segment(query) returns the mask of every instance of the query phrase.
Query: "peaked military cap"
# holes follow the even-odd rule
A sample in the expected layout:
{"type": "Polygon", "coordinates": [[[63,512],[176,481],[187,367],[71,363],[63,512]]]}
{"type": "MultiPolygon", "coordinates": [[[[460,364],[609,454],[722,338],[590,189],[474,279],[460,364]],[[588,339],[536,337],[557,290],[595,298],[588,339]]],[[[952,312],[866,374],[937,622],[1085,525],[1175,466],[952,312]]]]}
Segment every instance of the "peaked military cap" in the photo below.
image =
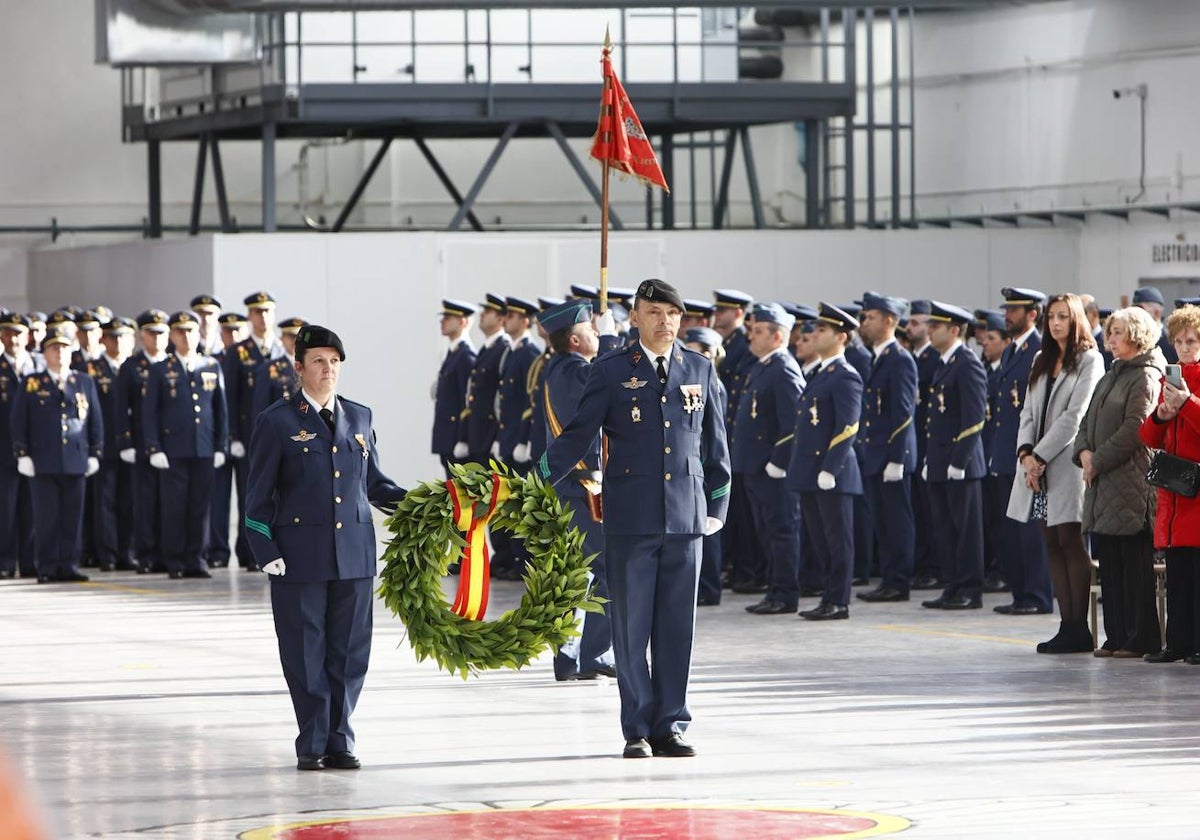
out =
{"type": "Polygon", "coordinates": [[[682,312],[684,308],[683,300],[674,286],[662,280],[655,278],[645,280],[638,286],[635,297],[654,303],[666,303],[677,308],[682,312]]]}
{"type": "Polygon", "coordinates": [[[898,318],[903,317],[908,306],[908,301],[902,298],[890,296],[874,292],[865,292],[862,298],[861,305],[863,310],[873,310],[885,312],[898,318]]]}
{"type": "Polygon", "coordinates": [[[574,299],[557,304],[542,310],[538,317],[540,323],[550,334],[563,330],[569,329],[578,323],[584,323],[590,320],[592,310],[590,302],[585,299],[574,299]]]}
{"type": "Polygon", "coordinates": [[[102,325],[103,332],[107,335],[119,336],[120,335],[131,335],[136,331],[137,325],[132,319],[121,317],[114,317],[102,325]]]}
{"type": "Polygon", "coordinates": [[[539,311],[539,307],[534,303],[520,297],[514,296],[507,296],[506,301],[507,311],[520,313],[528,317],[533,317],[539,311]]]}
{"type": "Polygon", "coordinates": [[[782,305],[772,302],[756,302],[753,307],[753,316],[755,322],[771,323],[776,324],[790,331],[795,322],[795,317],[787,312],[782,305]]]}
{"type": "MultiPolygon", "coordinates": [[[[477,313],[478,308],[473,304],[458,300],[452,299],[443,299],[442,304],[443,308],[441,314],[462,317],[468,317],[477,313]]],[[[489,299],[493,296],[488,295],[489,299]]]]}
{"type": "Polygon", "coordinates": [[[930,301],[931,309],[930,316],[931,320],[965,325],[973,321],[973,317],[971,313],[961,307],[936,301],[930,301]]]}
{"type": "Polygon", "coordinates": [[[747,293],[734,289],[718,289],[713,291],[715,308],[748,308],[753,301],[753,297],[747,293]]]}
{"type": "Polygon", "coordinates": [[[67,307],[53,311],[45,322],[47,327],[60,326],[67,324],[75,324],[75,316],[67,307]]]}
{"type": "Polygon", "coordinates": [[[862,310],[861,302],[856,301],[849,303],[837,305],[841,310],[857,320],[862,310]]]}
{"type": "Polygon", "coordinates": [[[169,325],[171,329],[177,329],[190,330],[199,328],[200,320],[198,314],[190,310],[182,310],[174,313],[170,316],[169,325]]]}
{"type": "Polygon", "coordinates": [[[43,351],[49,346],[54,345],[60,345],[69,346],[74,342],[68,330],[62,324],[51,327],[49,327],[46,334],[39,345],[43,351]]]}
{"type": "Polygon", "coordinates": [[[693,299],[684,299],[684,314],[693,317],[707,318],[712,316],[715,306],[706,302],[693,299]]]}
{"type": "Polygon", "coordinates": [[[30,329],[30,321],[29,317],[19,312],[8,312],[0,318],[0,328],[28,332],[30,329]]]}
{"type": "Polygon", "coordinates": [[[909,316],[922,314],[927,315],[931,314],[931,301],[924,299],[919,299],[910,301],[909,310],[909,316]]]}
{"type": "Polygon", "coordinates": [[[976,323],[988,330],[1004,333],[1006,329],[1005,315],[1001,310],[976,309],[974,313],[976,323]]]}
{"type": "Polygon", "coordinates": [[[247,318],[244,314],[236,312],[224,312],[218,318],[218,323],[223,327],[238,327],[247,324],[247,318]]]}
{"type": "Polygon", "coordinates": [[[1132,301],[1134,304],[1147,303],[1155,303],[1165,306],[1165,301],[1160,290],[1152,285],[1138,288],[1134,291],[1132,301]]]}
{"type": "Polygon", "coordinates": [[[706,327],[690,327],[685,332],[684,339],[685,343],[694,343],[710,349],[720,346],[723,340],[719,334],[713,329],[706,327]]]}
{"type": "Polygon", "coordinates": [[[1200,297],[1186,297],[1182,298],[1176,298],[1173,303],[1175,308],[1191,305],[1193,306],[1200,305],[1200,297]]]}
{"type": "Polygon", "coordinates": [[[860,326],[859,321],[842,307],[837,305],[821,302],[819,306],[818,322],[829,325],[842,331],[851,332],[860,326]]]}
{"type": "Polygon", "coordinates": [[[783,303],[784,308],[799,322],[806,321],[815,321],[819,316],[817,310],[812,307],[803,304],[793,303],[783,303]]]}
{"type": "Polygon", "coordinates": [[[337,351],[340,359],[344,361],[346,357],[342,342],[338,335],[326,327],[315,325],[306,325],[299,333],[297,340],[296,352],[298,357],[306,350],[319,347],[328,347],[337,351]]]}
{"type": "Polygon", "coordinates": [[[292,317],[280,322],[278,326],[283,334],[294,335],[298,334],[301,328],[305,326],[307,322],[298,317],[292,317]]]}
{"type": "Polygon", "coordinates": [[[223,308],[220,300],[213,295],[205,293],[196,296],[190,301],[189,305],[191,310],[198,313],[203,312],[218,312],[223,308]]]}
{"type": "Polygon", "coordinates": [[[609,287],[607,291],[608,299],[627,306],[631,303],[636,291],[632,289],[624,287],[609,287]]]}
{"type": "Polygon", "coordinates": [[[102,325],[115,319],[116,315],[109,307],[102,305],[98,305],[91,310],[95,316],[102,325]]]}
{"type": "Polygon", "coordinates": [[[541,312],[564,302],[564,298],[548,297],[539,296],[537,300],[539,307],[539,311],[541,312]]]}
{"type": "Polygon", "coordinates": [[[167,313],[159,309],[149,309],[144,311],[137,316],[136,323],[140,329],[145,329],[155,332],[167,332],[169,319],[167,313]]]}
{"type": "Polygon", "coordinates": [[[1005,299],[1002,306],[1007,307],[1011,306],[1038,307],[1044,306],[1047,299],[1046,295],[1039,291],[1026,288],[1006,287],[1000,290],[1005,299]]]}
{"type": "Polygon", "coordinates": [[[1102,320],[1111,317],[1115,309],[1109,308],[1100,308],[1098,311],[1099,316],[1102,320]]]}
{"type": "Polygon", "coordinates": [[[583,284],[572,284],[570,287],[570,293],[572,297],[593,300],[598,300],[599,296],[599,291],[597,287],[583,284]]]}
{"type": "Polygon", "coordinates": [[[276,304],[275,298],[269,293],[264,291],[259,291],[244,298],[244,305],[250,309],[263,309],[274,308],[276,304]]]}
{"type": "Polygon", "coordinates": [[[78,328],[83,331],[91,331],[100,328],[102,322],[100,317],[93,311],[90,310],[77,317],[75,322],[78,328]]]}
{"type": "Polygon", "coordinates": [[[486,293],[484,302],[481,307],[498,312],[503,313],[507,310],[507,299],[503,296],[497,295],[490,293],[486,293]]]}

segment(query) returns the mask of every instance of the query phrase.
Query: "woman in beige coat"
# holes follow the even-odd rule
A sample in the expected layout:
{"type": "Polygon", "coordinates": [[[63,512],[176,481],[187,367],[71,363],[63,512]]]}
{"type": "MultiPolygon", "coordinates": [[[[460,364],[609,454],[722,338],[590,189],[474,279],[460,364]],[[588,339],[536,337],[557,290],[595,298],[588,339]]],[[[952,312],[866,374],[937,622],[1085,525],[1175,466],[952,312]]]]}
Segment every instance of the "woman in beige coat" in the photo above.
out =
{"type": "Polygon", "coordinates": [[[1086,615],[1092,567],[1081,532],[1084,485],[1082,469],[1073,462],[1073,446],[1081,420],[1091,400],[1094,389],[1104,373],[1103,360],[1095,346],[1080,299],[1075,294],[1060,294],[1050,297],[1046,310],[1045,340],[1033,362],[1017,438],[1019,466],[1012,489],[1007,516],[1018,521],[1039,520],[1046,545],[1050,576],[1062,623],[1058,636],[1036,647],[1039,653],[1091,652],[1091,636],[1086,631],[1086,615]]]}

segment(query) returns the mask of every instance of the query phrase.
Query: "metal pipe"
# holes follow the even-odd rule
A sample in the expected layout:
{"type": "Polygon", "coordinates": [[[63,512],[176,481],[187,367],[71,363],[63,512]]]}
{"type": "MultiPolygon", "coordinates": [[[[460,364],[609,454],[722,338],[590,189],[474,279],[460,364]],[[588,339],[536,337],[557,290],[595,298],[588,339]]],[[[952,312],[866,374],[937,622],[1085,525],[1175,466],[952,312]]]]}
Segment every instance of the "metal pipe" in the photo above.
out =
{"type": "Polygon", "coordinates": [[[876,125],[875,103],[874,32],[875,14],[873,6],[865,9],[865,27],[867,60],[866,69],[866,112],[867,116],[866,137],[866,170],[867,226],[873,228],[876,224],[876,149],[875,145],[876,125]]]}
{"type": "Polygon", "coordinates": [[[891,45],[891,80],[890,84],[891,100],[891,169],[892,194],[891,199],[891,227],[896,228],[900,227],[900,192],[901,188],[900,173],[899,84],[899,57],[898,53],[899,37],[898,30],[899,18],[898,9],[893,7],[889,10],[891,45]]]}
{"type": "Polygon", "coordinates": [[[915,47],[914,36],[915,20],[913,7],[909,5],[908,10],[909,73],[909,147],[910,168],[909,177],[910,181],[909,222],[915,224],[917,219],[916,198],[916,179],[915,175],[916,163],[915,140],[915,47]]]}

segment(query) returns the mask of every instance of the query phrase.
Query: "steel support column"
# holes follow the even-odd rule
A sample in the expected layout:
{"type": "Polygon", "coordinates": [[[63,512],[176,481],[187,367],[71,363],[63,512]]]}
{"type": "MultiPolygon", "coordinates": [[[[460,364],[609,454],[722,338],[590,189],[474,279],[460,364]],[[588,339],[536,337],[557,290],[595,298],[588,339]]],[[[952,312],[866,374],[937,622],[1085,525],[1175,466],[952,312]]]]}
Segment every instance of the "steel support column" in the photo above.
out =
{"type": "Polygon", "coordinates": [[[222,159],[220,153],[218,140],[215,136],[210,138],[210,146],[212,158],[214,185],[216,192],[221,232],[231,232],[232,228],[225,180],[224,176],[222,159]]]}
{"type": "Polygon", "coordinates": [[[264,232],[277,232],[276,195],[276,124],[269,120],[262,125],[261,152],[261,177],[262,227],[264,232]]]}
{"type": "Polygon", "coordinates": [[[473,205],[507,145],[519,128],[520,122],[514,121],[508,124],[488,158],[479,174],[466,195],[463,202],[449,224],[448,230],[458,230],[466,216],[472,209],[473,205]]]}
{"type": "Polygon", "coordinates": [[[332,232],[338,232],[342,230],[349,216],[353,211],[369,184],[392,143],[392,137],[385,138],[376,152],[367,168],[359,180],[335,221],[331,229],[332,232]]]}
{"type": "Polygon", "coordinates": [[[198,234],[200,226],[208,151],[208,134],[202,134],[198,144],[189,231],[189,235],[194,236],[198,234]]]}
{"type": "MultiPolygon", "coordinates": [[[[855,187],[855,129],[853,112],[844,118],[845,132],[843,139],[844,175],[844,223],[846,228],[852,229],[856,226],[855,187]]],[[[857,90],[857,78],[856,67],[857,59],[856,34],[858,15],[854,8],[846,8],[842,12],[844,50],[844,76],[846,84],[853,90],[857,90]]]]}
{"type": "Polygon", "coordinates": [[[163,230],[162,219],[161,162],[161,153],[160,140],[147,140],[148,187],[148,215],[147,234],[148,238],[158,239],[162,237],[163,230]]]}
{"type": "Polygon", "coordinates": [[[890,89],[891,93],[891,121],[892,125],[891,142],[891,225],[894,229],[901,227],[900,209],[901,205],[900,148],[900,114],[899,110],[900,94],[899,71],[899,10],[894,7],[890,9],[891,71],[890,89]]]}
{"type": "Polygon", "coordinates": [[[734,155],[736,151],[737,130],[731,129],[727,131],[721,175],[716,202],[713,214],[713,230],[723,228],[727,209],[729,188],[734,155]]]}
{"type": "Polygon", "coordinates": [[[822,167],[819,138],[821,130],[819,120],[809,118],[805,123],[805,168],[806,188],[805,205],[806,227],[810,229],[820,228],[821,200],[820,189],[822,167]]]}
{"type": "Polygon", "coordinates": [[[866,170],[867,226],[873,228],[877,224],[876,191],[876,145],[875,81],[874,58],[874,31],[875,13],[873,8],[868,7],[865,12],[866,62],[866,170]]]}
{"type": "MultiPolygon", "coordinates": [[[[661,147],[662,169],[665,181],[670,188],[674,183],[674,139],[672,134],[664,134],[661,141],[661,147]]],[[[675,206],[674,195],[668,191],[664,191],[661,197],[662,207],[662,229],[672,231],[675,227],[675,206]]]]}
{"type": "MultiPolygon", "coordinates": [[[[463,197],[457,188],[431,151],[422,137],[415,137],[414,141],[420,151],[440,182],[451,196],[460,209],[463,205],[463,197]]],[[[474,213],[469,211],[467,215],[467,220],[474,231],[483,231],[483,226],[474,213]]]]}
{"type": "Polygon", "coordinates": [[[755,163],[752,150],[748,127],[742,127],[740,131],[742,142],[744,164],[748,183],[754,224],[755,228],[760,229],[765,228],[765,222],[755,163]]]}
{"type": "MultiPolygon", "coordinates": [[[[602,192],[574,151],[570,146],[566,137],[558,123],[553,121],[547,121],[546,127],[573,169],[584,185],[599,209],[602,203],[602,192]]],[[[609,219],[611,227],[618,230],[623,229],[623,225],[610,204],[609,211],[609,219]]]]}

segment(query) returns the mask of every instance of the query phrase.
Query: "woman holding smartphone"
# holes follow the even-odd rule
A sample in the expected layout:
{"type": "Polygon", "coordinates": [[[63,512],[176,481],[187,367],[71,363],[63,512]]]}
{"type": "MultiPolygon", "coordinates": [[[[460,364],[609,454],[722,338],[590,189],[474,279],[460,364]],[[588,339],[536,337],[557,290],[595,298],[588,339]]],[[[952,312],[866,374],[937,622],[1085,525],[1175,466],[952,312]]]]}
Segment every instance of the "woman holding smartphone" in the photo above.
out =
{"type": "MultiPolygon", "coordinates": [[[[1200,663],[1200,498],[1190,498],[1159,487],[1154,533],[1155,547],[1166,550],[1167,598],[1166,645],[1160,652],[1146,655],[1146,661],[1158,663],[1186,660],[1190,665],[1200,663]]],[[[1200,388],[1200,307],[1189,304],[1174,311],[1167,322],[1168,335],[1179,357],[1179,365],[1168,365],[1161,399],[1156,409],[1142,424],[1140,434],[1146,445],[1193,462],[1200,462],[1200,399],[1196,395],[1200,388]]]]}

